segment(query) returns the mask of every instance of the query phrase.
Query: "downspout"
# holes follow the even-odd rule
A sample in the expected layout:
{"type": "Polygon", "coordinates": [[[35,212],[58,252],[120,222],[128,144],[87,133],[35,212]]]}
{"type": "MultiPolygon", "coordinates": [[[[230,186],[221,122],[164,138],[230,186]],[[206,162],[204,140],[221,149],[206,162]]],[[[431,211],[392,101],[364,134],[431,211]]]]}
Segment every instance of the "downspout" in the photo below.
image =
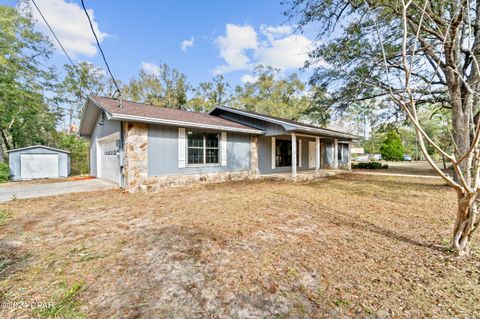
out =
{"type": "Polygon", "coordinates": [[[120,187],[126,189],[124,172],[125,160],[124,139],[124,132],[123,121],[120,121],[120,126],[119,155],[120,176],[120,187]]]}

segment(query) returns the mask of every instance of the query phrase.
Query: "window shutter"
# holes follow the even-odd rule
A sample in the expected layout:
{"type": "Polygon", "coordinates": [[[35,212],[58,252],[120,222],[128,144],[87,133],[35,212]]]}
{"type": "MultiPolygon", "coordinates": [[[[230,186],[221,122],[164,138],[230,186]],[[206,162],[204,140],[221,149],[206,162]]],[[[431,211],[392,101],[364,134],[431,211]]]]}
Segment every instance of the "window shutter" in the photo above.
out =
{"type": "Polygon", "coordinates": [[[298,152],[298,167],[302,167],[302,140],[299,139],[298,152]]]}
{"type": "Polygon", "coordinates": [[[181,168],[185,168],[186,164],[186,139],[185,128],[178,128],[178,167],[181,168]]]}
{"type": "Polygon", "coordinates": [[[271,154],[271,165],[272,169],[275,169],[276,167],[276,138],[274,137],[272,137],[271,154]]]}
{"type": "Polygon", "coordinates": [[[221,156],[221,166],[226,166],[227,164],[227,134],[226,132],[222,132],[221,135],[221,139],[220,144],[221,148],[220,152],[221,156]]]}

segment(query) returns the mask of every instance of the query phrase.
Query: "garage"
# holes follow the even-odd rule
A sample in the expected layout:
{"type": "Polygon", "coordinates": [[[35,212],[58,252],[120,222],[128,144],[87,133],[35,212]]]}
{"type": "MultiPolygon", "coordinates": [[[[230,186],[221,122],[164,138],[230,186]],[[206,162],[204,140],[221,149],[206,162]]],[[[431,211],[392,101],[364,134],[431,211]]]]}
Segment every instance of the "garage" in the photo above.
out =
{"type": "Polygon", "coordinates": [[[120,183],[120,172],[119,149],[118,143],[119,145],[118,133],[98,141],[97,168],[97,177],[111,181],[116,183],[120,183]]]}
{"type": "Polygon", "coordinates": [[[31,147],[20,148],[8,151],[9,157],[9,162],[11,178],[13,180],[24,180],[48,178],[68,177],[70,172],[70,155],[68,151],[53,148],[41,145],[29,146],[31,147]]]}

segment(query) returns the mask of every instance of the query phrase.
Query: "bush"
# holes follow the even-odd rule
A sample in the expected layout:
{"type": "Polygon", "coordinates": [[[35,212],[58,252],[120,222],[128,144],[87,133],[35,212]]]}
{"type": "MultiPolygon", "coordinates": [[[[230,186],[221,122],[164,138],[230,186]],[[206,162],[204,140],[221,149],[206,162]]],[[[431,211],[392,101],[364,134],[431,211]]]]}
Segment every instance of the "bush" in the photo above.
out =
{"type": "Polygon", "coordinates": [[[59,148],[70,152],[71,166],[71,175],[77,175],[88,174],[89,170],[88,161],[89,150],[88,152],[88,143],[84,140],[74,134],[69,134],[61,132],[58,136],[56,146],[59,148]]]}
{"type": "Polygon", "coordinates": [[[379,162],[364,162],[360,163],[352,164],[352,168],[357,169],[386,169],[388,168],[388,164],[383,164],[383,165],[379,162]]]}
{"type": "Polygon", "coordinates": [[[0,183],[5,182],[7,182],[10,178],[10,172],[9,165],[5,163],[0,163],[0,183]]]}
{"type": "Polygon", "coordinates": [[[380,147],[380,152],[382,156],[383,160],[390,161],[399,161],[403,160],[404,149],[402,143],[400,136],[396,131],[390,131],[380,147]]]}

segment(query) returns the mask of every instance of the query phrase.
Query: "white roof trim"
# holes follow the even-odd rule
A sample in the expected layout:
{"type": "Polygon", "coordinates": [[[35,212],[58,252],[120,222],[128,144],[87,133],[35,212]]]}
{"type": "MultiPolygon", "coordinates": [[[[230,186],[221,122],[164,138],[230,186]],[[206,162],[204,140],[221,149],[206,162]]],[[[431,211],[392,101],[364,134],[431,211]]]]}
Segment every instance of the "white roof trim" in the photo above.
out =
{"type": "Polygon", "coordinates": [[[243,129],[219,125],[214,125],[197,123],[164,119],[158,118],[140,116],[124,114],[114,113],[110,112],[99,103],[88,96],[88,100],[92,101],[94,104],[106,113],[107,119],[112,120],[116,120],[135,121],[147,123],[160,124],[179,126],[211,129],[227,131],[236,132],[256,134],[264,134],[264,131],[251,128],[247,128],[243,129]]]}
{"type": "Polygon", "coordinates": [[[164,119],[131,115],[122,114],[114,113],[110,113],[111,119],[116,120],[135,121],[148,123],[159,124],[172,125],[177,126],[211,129],[235,132],[247,133],[256,134],[262,134],[265,132],[257,129],[238,128],[226,126],[197,123],[164,119]]]}
{"type": "Polygon", "coordinates": [[[346,138],[350,138],[355,139],[360,138],[355,135],[321,128],[315,128],[303,125],[301,123],[297,124],[292,123],[271,118],[271,117],[254,114],[240,110],[221,106],[216,106],[206,114],[210,114],[217,109],[242,115],[249,117],[271,122],[276,124],[289,126],[297,129],[306,131],[310,132],[314,132],[332,137],[339,136],[346,138]]]}
{"type": "Polygon", "coordinates": [[[32,146],[31,146],[20,148],[9,150],[6,151],[6,153],[15,152],[29,149],[38,148],[42,148],[54,151],[65,153],[69,154],[71,152],[55,148],[42,145],[34,145],[32,146]]]}

